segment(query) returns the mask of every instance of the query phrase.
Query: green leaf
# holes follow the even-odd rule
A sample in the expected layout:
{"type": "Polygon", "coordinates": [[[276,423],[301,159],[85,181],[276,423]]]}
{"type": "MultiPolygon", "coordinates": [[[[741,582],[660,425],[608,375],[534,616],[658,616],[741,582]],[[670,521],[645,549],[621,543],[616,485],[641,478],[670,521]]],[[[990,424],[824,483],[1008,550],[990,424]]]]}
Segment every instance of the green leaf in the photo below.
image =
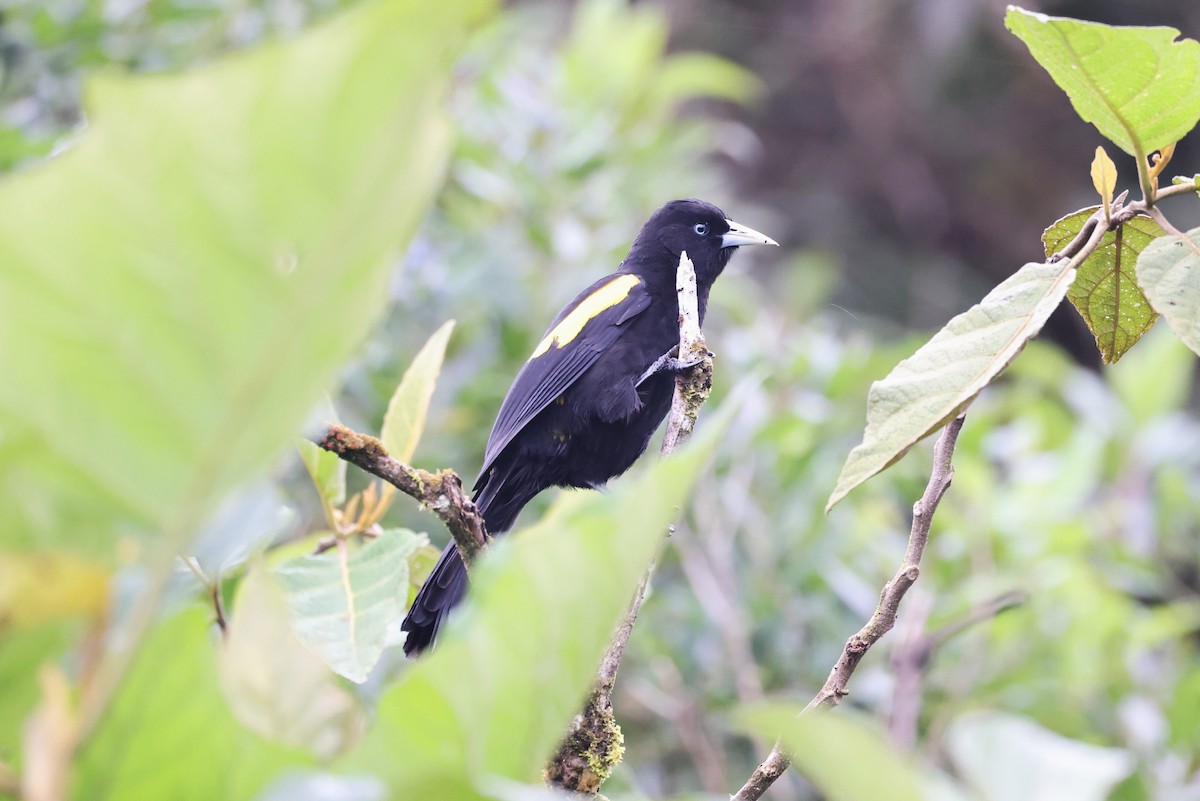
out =
{"type": "MultiPolygon", "coordinates": [[[[1151,328],[1158,316],[1138,285],[1135,267],[1139,255],[1151,241],[1164,233],[1159,225],[1148,217],[1139,215],[1104,235],[1098,248],[1078,267],[1078,275],[1068,291],[1067,298],[1080,314],[1095,337],[1104,363],[1115,363],[1151,328]]],[[[1098,207],[1090,207],[1073,213],[1057,221],[1044,232],[1042,237],[1047,257],[1059,251],[1073,239],[1098,207]]]]}
{"type": "Polygon", "coordinates": [[[764,87],[756,75],[733,62],[709,53],[695,52],[674,53],[663,65],[661,71],[653,85],[653,103],[667,105],[698,97],[715,97],[743,103],[755,100],[763,94],[764,87]]]}
{"type": "Polygon", "coordinates": [[[99,725],[77,758],[72,797],[81,801],[198,801],[251,799],[285,766],[311,763],[302,753],[265,741],[240,726],[232,716],[219,685],[210,635],[210,611],[196,608],[159,625],[144,641],[133,665],[99,725]]]}
{"type": "Polygon", "coordinates": [[[424,429],[428,410],[444,358],[446,347],[455,323],[452,319],[443,324],[429,339],[410,364],[390,400],[383,424],[380,438],[390,456],[402,462],[410,462],[424,429]]]}
{"type": "Polygon", "coordinates": [[[1150,331],[1135,353],[1107,372],[1106,376],[1123,405],[1136,422],[1143,425],[1157,418],[1181,411],[1187,403],[1197,362],[1194,355],[1167,326],[1160,325],[1150,331]]]}
{"type": "Polygon", "coordinates": [[[1133,772],[1136,762],[1134,756],[1124,749],[1101,747],[1069,739],[1042,727],[1027,718],[1001,712],[983,712],[962,717],[951,724],[945,739],[948,750],[960,776],[972,785],[981,801],[1007,801],[1018,798],[1027,801],[1105,801],[1115,785],[1133,772]]]}
{"type": "Polygon", "coordinates": [[[1155,310],[1161,313],[1177,336],[1193,351],[1200,355],[1200,227],[1187,232],[1186,238],[1174,235],[1159,237],[1144,249],[1137,263],[1137,274],[1141,287],[1155,310]]]}
{"type": "Polygon", "coordinates": [[[297,446],[304,464],[319,494],[326,503],[332,506],[339,506],[344,502],[346,490],[346,463],[334,453],[320,448],[313,442],[303,439],[297,439],[297,446]]]}
{"type": "Polygon", "coordinates": [[[792,757],[793,765],[830,801],[874,801],[879,798],[894,801],[919,801],[922,797],[920,778],[914,766],[893,748],[870,721],[847,711],[818,711],[800,715],[801,707],[787,704],[774,704],[743,709],[738,717],[745,730],[767,739],[780,738],[792,757]]]}
{"type": "Polygon", "coordinates": [[[440,635],[438,646],[404,675],[380,702],[378,724],[342,767],[348,770],[369,770],[387,781],[395,798],[492,798],[486,789],[500,781],[539,782],[542,767],[593,683],[600,658],[617,620],[628,605],[644,568],[657,550],[721,428],[713,427],[671,458],[622,480],[608,493],[564,493],[538,525],[493,543],[475,568],[470,596],[440,635]],[[464,794],[452,796],[449,786],[464,794]]]}
{"type": "Polygon", "coordinates": [[[408,560],[409,581],[410,585],[405,607],[410,607],[417,593],[432,572],[441,554],[441,550],[429,545],[427,539],[425,544],[415,550],[408,560]]]}
{"type": "Polygon", "coordinates": [[[1035,336],[1063,298],[1076,274],[1062,264],[1029,263],[992,290],[981,302],[953,319],[915,354],[899,363],[885,378],[872,384],[867,399],[867,425],[862,443],[851,450],[826,507],[826,511],[856,487],[901,458],[918,441],[949,421],[1004,369],[1031,338],[1035,336]]]}
{"type": "Polygon", "coordinates": [[[408,241],[441,182],[451,134],[441,106],[450,63],[484,0],[453,0],[435,5],[395,1],[366,3],[285,45],[260,47],[185,74],[105,78],[89,86],[88,129],[73,148],[38,167],[9,177],[0,188],[0,307],[0,428],[6,433],[0,460],[1,539],[59,541],[107,554],[119,530],[166,532],[173,544],[182,542],[225,492],[271,462],[365,335],[386,300],[390,258],[408,241]]]}
{"type": "Polygon", "coordinates": [[[301,644],[292,630],[283,591],[270,571],[254,568],[237,587],[227,633],[218,661],[221,684],[235,717],[248,728],[273,741],[306,749],[325,759],[343,751],[362,732],[365,722],[362,710],[351,695],[338,685],[324,663],[301,644]]]}
{"type": "Polygon", "coordinates": [[[1005,21],[1007,28],[1024,42],[1034,57],[1068,95],[1077,113],[1130,155],[1141,157],[1182,139],[1200,121],[1200,43],[1189,39],[1175,41],[1181,32],[1170,27],[1119,27],[1029,12],[1010,5],[1005,21]]]}
{"type": "Polygon", "coordinates": [[[408,557],[424,543],[424,538],[406,529],[392,529],[384,531],[361,548],[345,542],[320,555],[296,557],[278,565],[274,570],[284,584],[295,631],[301,641],[338,673],[355,682],[363,682],[382,654],[388,626],[403,613],[408,590],[408,557]]]}

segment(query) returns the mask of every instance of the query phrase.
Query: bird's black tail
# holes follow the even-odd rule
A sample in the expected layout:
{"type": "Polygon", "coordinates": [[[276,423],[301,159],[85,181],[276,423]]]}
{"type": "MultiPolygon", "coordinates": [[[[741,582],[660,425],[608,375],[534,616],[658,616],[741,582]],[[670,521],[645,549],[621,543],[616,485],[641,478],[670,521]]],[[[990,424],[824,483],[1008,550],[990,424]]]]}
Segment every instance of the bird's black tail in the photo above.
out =
{"type": "Polygon", "coordinates": [[[418,593],[402,625],[402,629],[409,633],[403,645],[406,656],[414,657],[431,645],[451,608],[458,604],[465,594],[467,585],[467,571],[453,540],[444,550],[430,575],[418,593]]]}
{"type": "MultiPolygon", "coordinates": [[[[407,656],[414,657],[429,647],[434,641],[441,626],[450,612],[464,597],[467,589],[467,572],[453,540],[447,545],[429,577],[419,591],[402,625],[402,630],[408,632],[403,648],[407,656]]],[[[489,533],[496,535],[510,529],[522,508],[541,489],[526,481],[513,481],[514,475],[507,470],[502,474],[492,472],[476,494],[474,500],[487,525],[489,533]]]]}

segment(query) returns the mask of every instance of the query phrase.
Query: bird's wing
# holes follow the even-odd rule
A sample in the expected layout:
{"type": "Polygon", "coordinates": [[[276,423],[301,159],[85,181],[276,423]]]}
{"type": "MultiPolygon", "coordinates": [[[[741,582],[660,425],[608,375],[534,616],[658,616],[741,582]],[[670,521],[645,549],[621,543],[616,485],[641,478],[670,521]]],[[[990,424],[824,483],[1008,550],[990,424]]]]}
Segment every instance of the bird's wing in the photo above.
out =
{"type": "Polygon", "coordinates": [[[504,400],[490,436],[480,477],[484,476],[494,460],[521,430],[538,414],[570,387],[627,329],[627,323],[650,306],[651,298],[640,278],[630,273],[622,273],[604,277],[584,291],[561,311],[515,379],[504,400]]]}

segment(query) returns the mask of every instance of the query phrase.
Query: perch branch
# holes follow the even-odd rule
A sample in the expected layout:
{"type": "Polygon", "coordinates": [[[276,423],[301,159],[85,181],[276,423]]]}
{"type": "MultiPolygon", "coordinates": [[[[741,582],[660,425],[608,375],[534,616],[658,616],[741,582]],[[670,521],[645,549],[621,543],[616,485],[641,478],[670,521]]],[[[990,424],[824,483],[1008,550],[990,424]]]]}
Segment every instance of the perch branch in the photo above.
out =
{"type": "MultiPolygon", "coordinates": [[[[848,692],[845,688],[864,655],[895,623],[900,602],[919,576],[921,559],[927,543],[933,516],[952,479],[953,471],[951,462],[958,435],[964,422],[964,416],[960,415],[944,428],[934,447],[934,460],[930,478],[922,497],[913,505],[913,519],[905,555],[899,570],[883,587],[878,606],[866,624],[848,640],[822,688],[803,711],[834,707],[848,692]]],[[[787,768],[792,760],[778,742],[769,755],[733,797],[731,801],[756,801],[787,768]]]]}
{"type": "MultiPolygon", "coordinates": [[[[611,697],[624,650],[636,622],[654,566],[652,562],[643,575],[631,605],[618,627],[602,660],[595,687],[582,713],[575,717],[561,746],[546,768],[545,777],[548,783],[572,791],[594,795],[620,759],[622,738],[612,711],[611,697]]],[[[685,362],[700,360],[696,365],[678,374],[666,431],[660,453],[667,456],[686,442],[691,435],[701,406],[708,398],[712,386],[713,364],[699,325],[698,298],[694,266],[685,251],[680,258],[677,276],[680,338],[678,359],[685,362]]]]}
{"type": "Polygon", "coordinates": [[[466,565],[470,566],[477,555],[490,540],[484,520],[465,491],[458,475],[453,470],[440,470],[435,473],[411,466],[392,458],[378,439],[354,431],[340,424],[329,424],[323,436],[314,440],[318,446],[337,455],[342,459],[382,479],[419,502],[441,519],[451,534],[466,565]]]}

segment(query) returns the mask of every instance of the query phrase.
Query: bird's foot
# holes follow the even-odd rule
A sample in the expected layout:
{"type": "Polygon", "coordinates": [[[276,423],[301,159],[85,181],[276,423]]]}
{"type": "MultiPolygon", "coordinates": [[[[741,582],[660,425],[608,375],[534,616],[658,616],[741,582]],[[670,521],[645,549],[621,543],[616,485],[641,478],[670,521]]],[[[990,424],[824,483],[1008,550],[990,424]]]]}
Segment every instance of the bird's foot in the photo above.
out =
{"type": "Polygon", "coordinates": [[[690,359],[681,359],[677,357],[678,345],[658,358],[641,376],[636,385],[640,387],[647,379],[661,372],[679,373],[701,364],[707,358],[712,358],[714,354],[710,351],[706,351],[707,356],[700,356],[690,359]]]}

